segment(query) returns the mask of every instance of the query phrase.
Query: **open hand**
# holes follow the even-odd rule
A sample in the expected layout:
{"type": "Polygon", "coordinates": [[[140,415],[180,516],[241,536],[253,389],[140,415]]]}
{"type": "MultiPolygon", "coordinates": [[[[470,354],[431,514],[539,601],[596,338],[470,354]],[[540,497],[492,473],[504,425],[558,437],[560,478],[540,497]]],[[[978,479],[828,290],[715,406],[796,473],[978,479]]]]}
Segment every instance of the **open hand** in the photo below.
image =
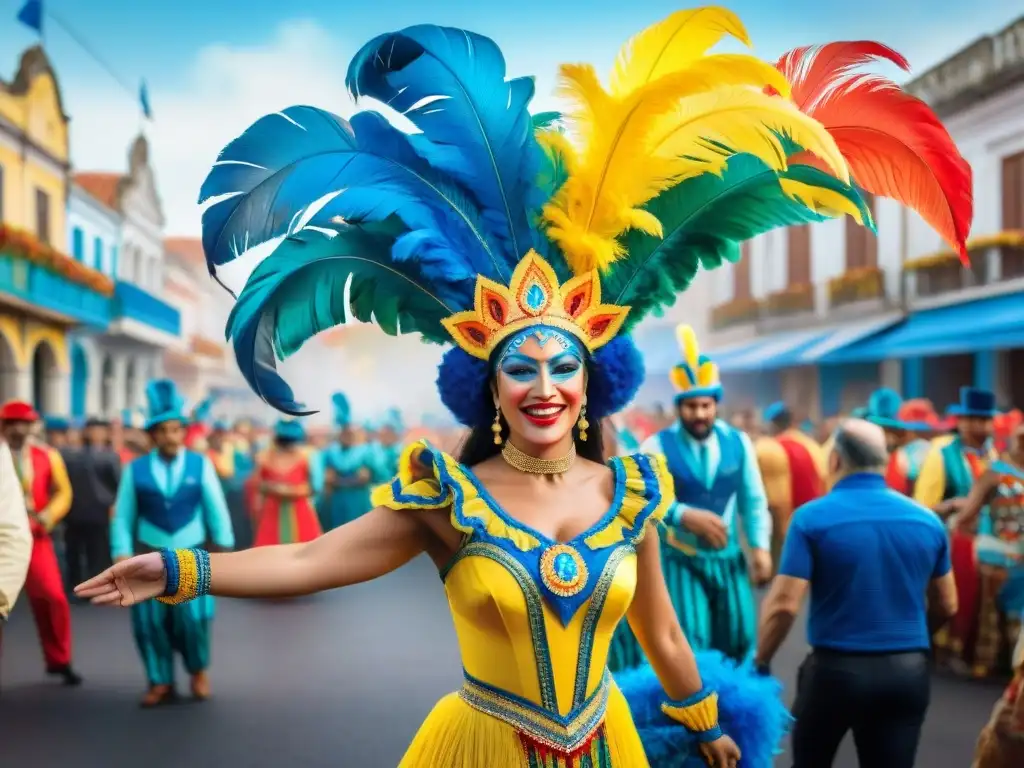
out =
{"type": "Polygon", "coordinates": [[[707,544],[715,549],[723,549],[728,542],[728,533],[724,522],[721,516],[714,513],[698,509],[688,508],[682,516],[681,524],[683,528],[703,539],[707,544]]]}
{"type": "Polygon", "coordinates": [[[128,607],[162,595],[166,587],[166,573],[161,555],[157,551],[122,560],[95,577],[75,587],[74,592],[77,597],[90,600],[92,604],[128,607]]]}
{"type": "Polygon", "coordinates": [[[714,741],[702,744],[700,748],[709,766],[713,768],[737,768],[741,755],[739,748],[729,736],[724,735],[714,741]]]}

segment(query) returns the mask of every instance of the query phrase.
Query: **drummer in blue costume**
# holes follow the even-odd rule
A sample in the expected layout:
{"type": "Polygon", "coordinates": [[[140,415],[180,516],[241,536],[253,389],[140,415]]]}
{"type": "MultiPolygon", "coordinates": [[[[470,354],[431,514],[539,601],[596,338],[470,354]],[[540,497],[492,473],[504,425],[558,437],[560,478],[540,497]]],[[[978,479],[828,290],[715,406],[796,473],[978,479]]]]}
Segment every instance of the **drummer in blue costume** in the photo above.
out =
{"type": "Polygon", "coordinates": [[[352,423],[350,406],[344,394],[336,393],[333,397],[335,424],[339,430],[335,441],[322,452],[323,480],[323,500],[320,513],[324,530],[330,530],[353,520],[370,510],[370,493],[374,475],[375,464],[371,450],[366,443],[355,444],[355,427],[352,423]]]}
{"type": "MultiPolygon", "coordinates": [[[[716,365],[700,353],[695,334],[689,326],[680,326],[678,334],[684,360],[669,374],[679,393],[675,399],[680,421],[645,441],[642,452],[664,454],[675,483],[676,503],[665,518],[666,530],[662,542],[662,563],[669,592],[682,627],[694,650],[715,649],[737,660],[744,659],[756,641],[756,604],[746,557],[741,547],[739,531],[741,525],[752,551],[751,568],[754,581],[764,584],[771,576],[770,550],[772,523],[753,445],[745,434],[717,418],[717,405],[723,393],[716,365]]],[[[608,665],[614,670],[637,666],[644,661],[639,645],[627,626],[619,625],[608,665]]]]}
{"type": "MultiPolygon", "coordinates": [[[[219,477],[209,457],[184,449],[186,418],[182,411],[184,402],[171,380],[156,380],[147,385],[148,416],[144,426],[156,449],[128,465],[122,475],[111,525],[112,558],[117,562],[142,552],[212,546],[218,549],[230,549],[235,545],[231,522],[219,477]]],[[[155,601],[137,604],[131,608],[133,635],[142,659],[149,687],[140,705],[151,708],[174,699],[175,653],[180,654],[191,677],[191,695],[201,701],[211,695],[207,672],[210,661],[210,638],[214,607],[213,598],[206,596],[195,601],[174,605],[155,601]]]]}

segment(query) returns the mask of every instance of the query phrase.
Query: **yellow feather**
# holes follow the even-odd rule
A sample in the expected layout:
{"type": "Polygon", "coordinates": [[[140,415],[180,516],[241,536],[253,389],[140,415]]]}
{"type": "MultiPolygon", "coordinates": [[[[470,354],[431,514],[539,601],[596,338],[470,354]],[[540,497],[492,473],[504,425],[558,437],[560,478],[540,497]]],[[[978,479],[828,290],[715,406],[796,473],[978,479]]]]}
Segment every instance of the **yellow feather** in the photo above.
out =
{"type": "Polygon", "coordinates": [[[849,215],[861,225],[866,225],[860,209],[846,197],[832,190],[818,187],[790,179],[780,178],[779,182],[785,194],[801,203],[816,213],[827,216],[834,217],[849,215]]]}
{"type": "Polygon", "coordinates": [[[683,324],[678,326],[676,330],[677,338],[684,360],[696,374],[697,371],[700,354],[698,341],[695,332],[691,326],[683,324]]]}
{"type": "Polygon", "coordinates": [[[571,175],[575,172],[578,161],[577,152],[569,139],[564,133],[554,130],[547,130],[536,133],[536,138],[542,149],[550,156],[559,155],[567,173],[571,175]]]}
{"type": "Polygon", "coordinates": [[[724,36],[729,35],[749,46],[750,42],[744,26],[738,17],[727,9],[715,6],[675,12],[662,21],[653,25],[631,38],[620,50],[611,78],[611,93],[621,97],[666,74],[684,69],[702,56],[724,36]]]}
{"type": "Polygon", "coordinates": [[[698,371],[698,386],[703,387],[709,387],[717,384],[719,379],[717,365],[710,360],[701,365],[698,371]]]}
{"type": "Polygon", "coordinates": [[[692,382],[685,370],[677,367],[673,367],[670,372],[670,380],[677,390],[684,392],[693,387],[695,382],[692,382]]]}
{"type": "Polygon", "coordinates": [[[662,116],[650,136],[648,150],[653,154],[674,160],[674,169],[679,179],[707,172],[721,173],[728,156],[719,148],[704,142],[709,139],[728,146],[735,152],[755,155],[773,169],[784,170],[787,166],[786,155],[776,133],[789,136],[797,143],[823,160],[839,179],[849,183],[849,173],[846,163],[833,138],[821,124],[802,113],[790,102],[744,87],[731,86],[683,98],[673,114],[662,116]]]}

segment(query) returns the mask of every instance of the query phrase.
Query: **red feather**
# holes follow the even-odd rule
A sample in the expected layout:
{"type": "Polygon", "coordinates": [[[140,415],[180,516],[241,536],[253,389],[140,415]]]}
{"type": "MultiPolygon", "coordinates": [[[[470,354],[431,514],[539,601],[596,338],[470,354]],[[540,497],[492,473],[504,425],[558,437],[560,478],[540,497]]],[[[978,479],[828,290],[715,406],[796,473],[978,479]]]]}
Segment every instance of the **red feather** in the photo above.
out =
{"type": "MultiPolygon", "coordinates": [[[[973,215],[972,171],[937,116],[924,102],[902,91],[896,83],[881,76],[854,72],[859,67],[883,58],[906,70],[910,67],[902,56],[887,46],[866,40],[796,48],[781,57],[776,66],[792,84],[792,100],[804,112],[817,120],[830,132],[847,161],[854,181],[869,193],[894,199],[917,212],[957,251],[964,266],[970,266],[966,245],[973,215]]],[[[823,164],[801,152],[800,161],[823,168],[823,164]]]]}

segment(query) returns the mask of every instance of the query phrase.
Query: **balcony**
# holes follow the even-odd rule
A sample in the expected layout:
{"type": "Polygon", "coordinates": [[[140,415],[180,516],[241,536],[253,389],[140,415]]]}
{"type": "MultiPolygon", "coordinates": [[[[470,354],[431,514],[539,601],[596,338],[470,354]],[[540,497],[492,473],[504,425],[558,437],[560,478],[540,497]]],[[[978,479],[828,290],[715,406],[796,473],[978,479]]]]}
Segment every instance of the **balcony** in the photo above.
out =
{"type": "Polygon", "coordinates": [[[0,225],[0,291],[6,294],[24,311],[42,315],[64,322],[105,328],[111,320],[111,296],[114,286],[108,278],[41,242],[27,232],[0,225]]]}
{"type": "Polygon", "coordinates": [[[113,301],[115,317],[136,321],[164,333],[174,336],[180,336],[180,315],[177,309],[130,282],[116,281],[113,301]]]}
{"type": "Polygon", "coordinates": [[[964,269],[956,253],[946,250],[910,260],[904,264],[902,276],[909,305],[923,307],[980,297],[995,293],[1024,288],[1024,231],[1007,231],[995,235],[971,238],[967,244],[972,269],[964,269]]]}
{"type": "Polygon", "coordinates": [[[760,318],[760,302],[752,298],[742,298],[726,302],[712,308],[711,312],[710,323],[712,330],[720,331],[737,326],[754,323],[760,318]]]}
{"type": "Polygon", "coordinates": [[[885,273],[880,267],[867,267],[852,270],[829,280],[828,287],[828,297],[829,307],[834,310],[851,305],[867,301],[885,300],[885,273]]]}
{"type": "Polygon", "coordinates": [[[767,297],[764,303],[763,314],[767,317],[786,317],[806,313],[813,313],[815,309],[815,287],[810,282],[791,286],[771,294],[767,297]]]}

